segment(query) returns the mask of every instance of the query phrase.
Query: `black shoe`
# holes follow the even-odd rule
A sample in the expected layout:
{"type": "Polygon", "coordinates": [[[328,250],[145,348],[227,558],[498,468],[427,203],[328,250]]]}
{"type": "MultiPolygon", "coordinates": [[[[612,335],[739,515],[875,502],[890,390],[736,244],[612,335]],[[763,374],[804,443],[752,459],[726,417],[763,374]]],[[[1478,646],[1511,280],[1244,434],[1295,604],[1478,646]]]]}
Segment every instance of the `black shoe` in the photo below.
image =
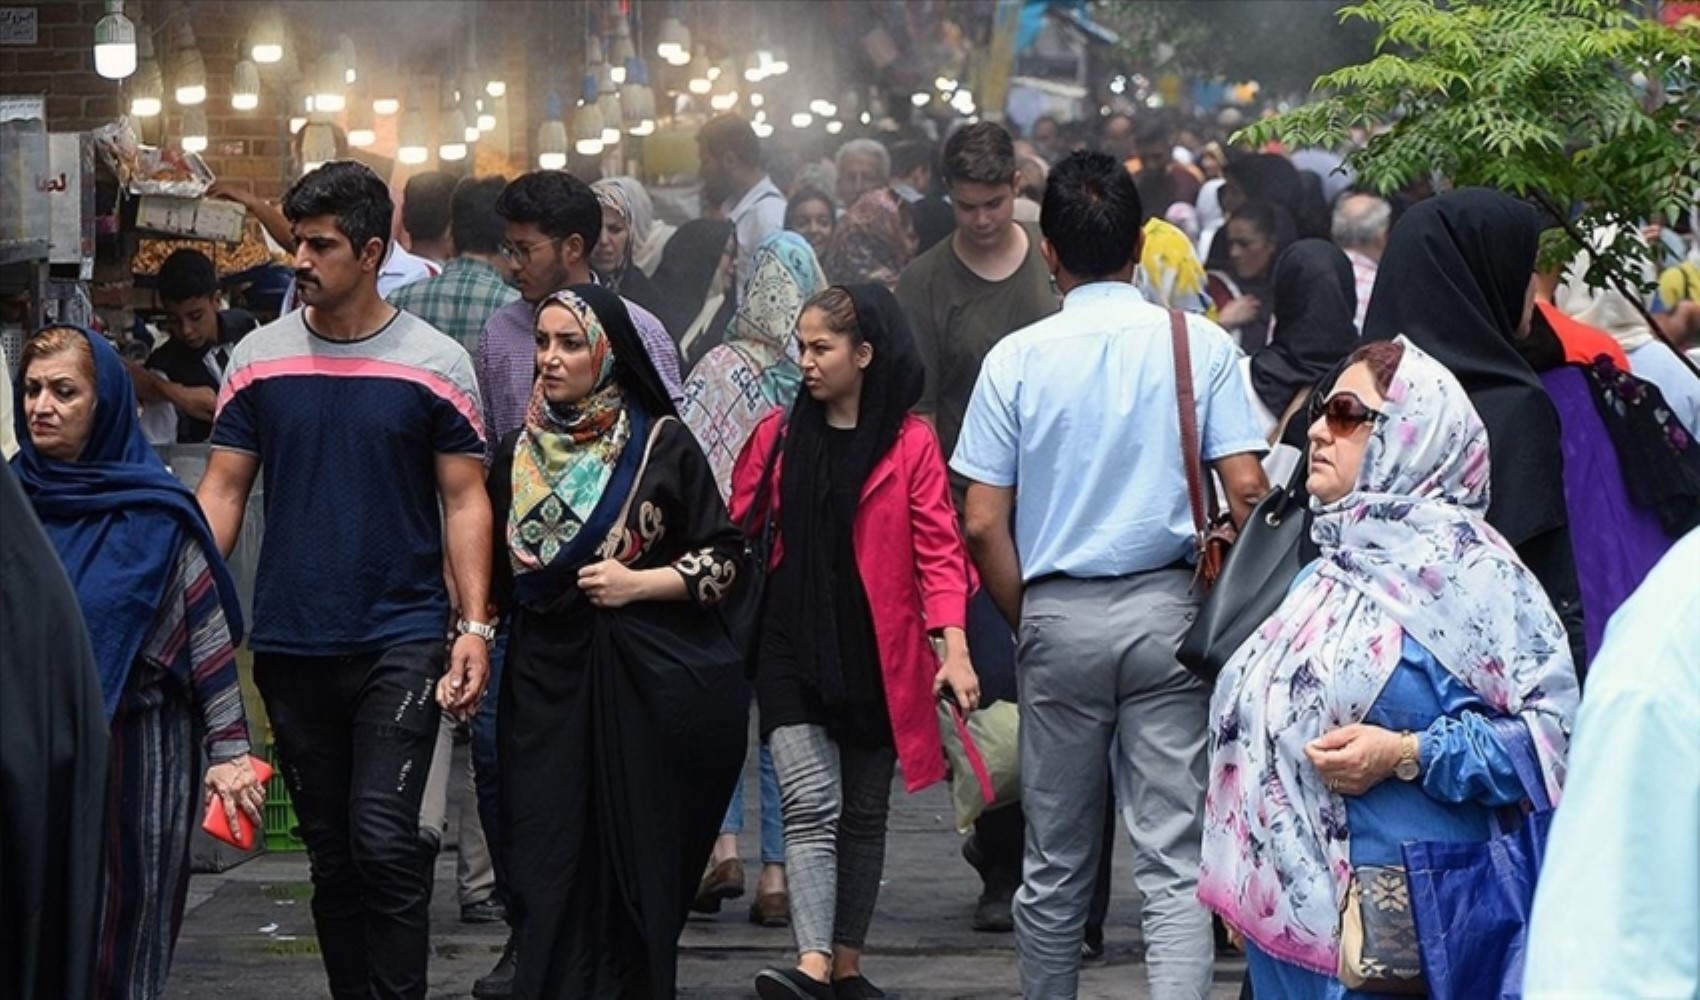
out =
{"type": "Polygon", "coordinates": [[[985,860],[976,835],[971,835],[964,840],[960,849],[961,855],[966,862],[984,877],[985,873],[985,860]]]}
{"type": "Polygon", "coordinates": [[[861,975],[857,975],[833,981],[832,987],[835,1000],[884,1000],[886,994],[861,975]]]}
{"type": "Polygon", "coordinates": [[[1096,961],[1104,958],[1105,950],[1103,932],[1101,927],[1088,927],[1085,932],[1081,950],[1083,961],[1096,961]]]}
{"type": "Polygon", "coordinates": [[[1021,882],[1019,875],[995,871],[989,871],[975,909],[972,924],[973,930],[985,932],[1009,932],[1014,930],[1012,911],[1013,897],[1021,882]]]}
{"type": "Polygon", "coordinates": [[[494,897],[477,903],[462,905],[460,909],[460,919],[462,923],[473,924],[486,924],[506,921],[506,909],[502,902],[494,897]]]}
{"type": "Polygon", "coordinates": [[[830,984],[817,981],[797,969],[782,969],[770,968],[762,971],[755,978],[755,990],[760,1000],[835,1000],[834,987],[830,984]]]}
{"type": "Polygon", "coordinates": [[[472,989],[472,996],[478,1000],[506,1000],[513,995],[518,963],[517,933],[510,933],[509,939],[497,964],[490,973],[476,981],[472,989]]]}

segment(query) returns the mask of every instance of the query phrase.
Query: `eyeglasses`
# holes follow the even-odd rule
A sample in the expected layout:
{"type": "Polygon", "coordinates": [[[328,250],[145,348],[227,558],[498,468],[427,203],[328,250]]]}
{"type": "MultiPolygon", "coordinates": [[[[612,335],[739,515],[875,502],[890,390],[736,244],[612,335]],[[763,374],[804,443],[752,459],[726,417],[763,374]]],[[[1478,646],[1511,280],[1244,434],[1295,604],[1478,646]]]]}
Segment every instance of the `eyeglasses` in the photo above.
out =
{"type": "Polygon", "coordinates": [[[1320,419],[1326,421],[1329,431],[1336,436],[1349,435],[1362,425],[1383,420],[1384,414],[1368,407],[1356,396],[1347,391],[1329,397],[1325,400],[1313,400],[1310,409],[1310,420],[1313,424],[1320,419]]]}
{"type": "Polygon", "coordinates": [[[535,248],[545,244],[562,242],[562,238],[546,238],[522,244],[504,240],[498,247],[500,255],[506,262],[523,266],[529,263],[532,254],[535,248]]]}

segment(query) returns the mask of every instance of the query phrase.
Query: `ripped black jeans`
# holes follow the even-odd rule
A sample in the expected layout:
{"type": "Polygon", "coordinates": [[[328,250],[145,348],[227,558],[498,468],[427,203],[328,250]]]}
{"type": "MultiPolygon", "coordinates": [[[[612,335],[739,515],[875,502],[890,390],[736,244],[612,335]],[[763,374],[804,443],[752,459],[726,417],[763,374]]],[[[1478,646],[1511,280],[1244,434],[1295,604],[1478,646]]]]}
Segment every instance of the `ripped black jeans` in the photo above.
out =
{"type": "Polygon", "coordinates": [[[419,836],[420,805],[440,723],[435,691],[446,664],[446,650],[441,640],[400,645],[380,652],[338,657],[308,657],[256,652],[254,673],[282,756],[282,770],[309,854],[314,891],[312,912],[332,995],[338,1000],[425,997],[427,982],[432,857],[419,836]]]}

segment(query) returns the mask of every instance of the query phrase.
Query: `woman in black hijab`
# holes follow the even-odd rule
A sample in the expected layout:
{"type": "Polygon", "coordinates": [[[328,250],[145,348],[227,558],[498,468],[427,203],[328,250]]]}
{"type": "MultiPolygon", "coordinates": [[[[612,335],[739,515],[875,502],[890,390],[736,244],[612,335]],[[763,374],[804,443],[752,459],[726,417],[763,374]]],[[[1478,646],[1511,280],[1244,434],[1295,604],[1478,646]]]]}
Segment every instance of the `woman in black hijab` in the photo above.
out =
{"type": "Polygon", "coordinates": [[[682,350],[685,373],[711,348],[717,345],[732,314],[735,297],[728,289],[734,227],[729,220],[697,219],[683,224],[668,242],[651,282],[658,300],[650,307],[682,350]]]}
{"type": "Polygon", "coordinates": [[[600,286],[578,285],[544,299],[536,314],[538,379],[524,425],[500,443],[488,482],[496,518],[493,591],[511,631],[497,726],[503,834],[512,871],[518,957],[515,995],[524,998],[673,998],[677,940],[743,758],[748,699],[740,652],[730,648],[715,605],[736,585],[741,544],[701,450],[681,423],[620,298],[600,286]]]}
{"type": "Polygon", "coordinates": [[[734,472],[733,512],[777,517],[778,539],[756,670],[761,730],[772,751],[782,790],[792,925],[799,955],[797,967],[764,969],[755,982],[759,997],[864,1000],[884,996],[860,974],[860,957],[881,881],[891,780],[899,761],[910,793],[945,777],[934,698],[947,688],[963,713],[977,705],[979,682],[969,661],[965,625],[970,576],[966,550],[957,528],[943,457],[932,429],[909,411],[922,394],[923,370],[896,298],[882,285],[834,286],[810,299],[797,324],[804,389],[790,414],[775,413],[758,425],[734,472]],[[777,512],[767,504],[777,479],[777,512]],[[932,641],[942,641],[943,661],[934,653],[932,641]]]}
{"type": "Polygon", "coordinates": [[[1359,345],[1355,326],[1356,292],[1352,266],[1341,250],[1325,240],[1305,239],[1292,244],[1277,260],[1272,277],[1274,326],[1270,342],[1248,358],[1251,387],[1264,408],[1274,417],[1275,430],[1294,406],[1298,396],[1308,391],[1330,373],[1336,364],[1359,345]]]}
{"type": "Polygon", "coordinates": [[[1565,506],[1560,427],[1557,413],[1538,376],[1516,347],[1532,315],[1539,223],[1535,209],[1501,192],[1471,187],[1429,199],[1409,209],[1394,228],[1382,260],[1363,331],[1365,340],[1390,340],[1401,334],[1445,365],[1459,379],[1487,428],[1491,453],[1491,501],[1486,519],[1505,537],[1540,580],[1565,623],[1576,664],[1586,663],[1582,611],[1565,506]]]}
{"type": "Polygon", "coordinates": [[[1217,308],[1216,321],[1236,339],[1247,354],[1267,345],[1274,312],[1272,277],[1275,263],[1296,238],[1291,215],[1279,205],[1264,201],[1252,201],[1242,205],[1232,213],[1215,242],[1228,248],[1228,270],[1210,270],[1205,292],[1217,308]]]}

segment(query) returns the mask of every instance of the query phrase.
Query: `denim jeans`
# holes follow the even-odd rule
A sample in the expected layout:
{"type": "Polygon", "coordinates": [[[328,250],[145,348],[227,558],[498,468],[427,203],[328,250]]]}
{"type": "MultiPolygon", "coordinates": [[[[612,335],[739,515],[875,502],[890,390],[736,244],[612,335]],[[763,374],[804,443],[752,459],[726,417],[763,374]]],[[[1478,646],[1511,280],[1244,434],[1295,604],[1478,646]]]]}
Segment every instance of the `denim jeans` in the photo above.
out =
{"type": "MultiPolygon", "coordinates": [[[[779,786],[770,747],[765,742],[759,745],[758,760],[760,795],[761,861],[763,865],[785,864],[785,845],[779,786]]],[[[721,827],[721,834],[735,836],[742,833],[744,826],[744,771],[740,769],[729,807],[721,827]]]]}
{"type": "Polygon", "coordinates": [[[441,717],[434,693],[445,668],[446,649],[438,639],[352,656],[312,657],[256,652],[254,673],[281,751],[283,772],[309,855],[314,892],[312,912],[332,995],[338,1000],[423,998],[426,994],[433,853],[420,839],[420,808],[441,717]]]}
{"type": "Polygon", "coordinates": [[[477,713],[472,720],[470,746],[478,813],[495,877],[495,898],[506,904],[509,900],[504,844],[500,822],[500,792],[497,753],[497,710],[503,666],[508,645],[509,631],[504,622],[489,650],[489,675],[485,695],[477,713]]]}

